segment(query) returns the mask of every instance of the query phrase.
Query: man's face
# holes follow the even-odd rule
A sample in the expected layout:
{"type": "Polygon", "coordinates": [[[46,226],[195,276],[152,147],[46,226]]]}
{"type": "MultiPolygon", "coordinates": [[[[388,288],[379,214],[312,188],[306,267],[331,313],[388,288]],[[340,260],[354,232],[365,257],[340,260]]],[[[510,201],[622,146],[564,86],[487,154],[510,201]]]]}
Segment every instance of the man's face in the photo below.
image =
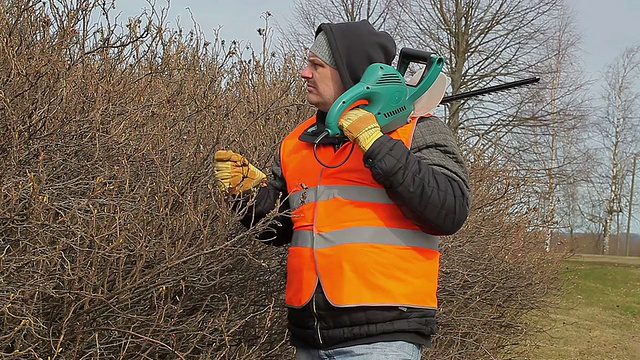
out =
{"type": "Polygon", "coordinates": [[[345,90],[338,71],[327,64],[310,51],[308,58],[307,66],[302,70],[301,77],[307,81],[307,101],[320,110],[327,112],[333,103],[345,90]]]}

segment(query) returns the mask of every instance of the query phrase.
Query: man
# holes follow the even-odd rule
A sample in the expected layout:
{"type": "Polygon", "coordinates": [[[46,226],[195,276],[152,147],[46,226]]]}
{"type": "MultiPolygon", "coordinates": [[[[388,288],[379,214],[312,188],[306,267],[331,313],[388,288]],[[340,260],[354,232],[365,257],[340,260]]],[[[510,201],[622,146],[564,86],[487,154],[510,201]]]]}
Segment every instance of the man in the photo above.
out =
{"type": "Polygon", "coordinates": [[[387,33],[375,30],[367,21],[334,24],[320,24],[309,52],[308,63],[301,74],[307,84],[307,101],[318,109],[316,115],[302,123],[283,139],[272,169],[272,177],[265,187],[265,176],[240,155],[224,149],[216,153],[216,178],[223,187],[233,192],[242,192],[257,186],[256,204],[242,221],[247,227],[263,218],[282,200],[280,211],[290,211],[290,216],[282,216],[259,238],[275,245],[289,244],[285,301],[287,306],[291,342],[296,348],[297,359],[419,359],[422,347],[430,345],[432,335],[436,333],[437,283],[439,264],[438,236],[453,234],[464,224],[469,210],[469,190],[467,170],[450,130],[437,117],[429,116],[414,120],[389,134],[383,134],[373,115],[362,109],[352,109],[339,120],[339,127],[347,137],[324,137],[314,153],[314,141],[325,128],[326,113],[338,96],[359,81],[365,69],[373,62],[391,64],[396,52],[395,42],[387,33]],[[334,165],[346,159],[342,166],[326,169],[316,161],[315,154],[323,163],[334,165]]]}

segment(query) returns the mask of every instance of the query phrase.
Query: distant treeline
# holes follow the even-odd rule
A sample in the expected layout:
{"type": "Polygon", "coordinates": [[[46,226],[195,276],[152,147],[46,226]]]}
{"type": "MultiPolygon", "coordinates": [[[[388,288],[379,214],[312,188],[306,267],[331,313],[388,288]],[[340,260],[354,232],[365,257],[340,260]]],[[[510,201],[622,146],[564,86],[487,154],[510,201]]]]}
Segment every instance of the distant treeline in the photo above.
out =
{"type": "MultiPolygon", "coordinates": [[[[602,254],[602,234],[592,233],[559,233],[554,236],[553,248],[557,251],[569,251],[582,254],[602,254]]],[[[610,246],[609,255],[616,255],[623,256],[627,254],[626,246],[627,240],[627,233],[621,233],[610,235],[609,246],[610,246]]],[[[629,245],[628,256],[640,256],[640,234],[634,233],[629,233],[629,245]]]]}

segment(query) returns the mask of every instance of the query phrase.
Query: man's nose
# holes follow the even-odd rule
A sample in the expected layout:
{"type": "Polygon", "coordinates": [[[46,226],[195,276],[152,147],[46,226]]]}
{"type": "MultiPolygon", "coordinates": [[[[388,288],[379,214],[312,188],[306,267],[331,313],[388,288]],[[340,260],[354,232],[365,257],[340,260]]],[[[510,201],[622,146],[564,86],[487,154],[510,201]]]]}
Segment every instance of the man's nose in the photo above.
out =
{"type": "Polygon", "coordinates": [[[301,77],[304,79],[310,79],[312,76],[311,72],[308,65],[302,70],[301,75],[301,77]]]}

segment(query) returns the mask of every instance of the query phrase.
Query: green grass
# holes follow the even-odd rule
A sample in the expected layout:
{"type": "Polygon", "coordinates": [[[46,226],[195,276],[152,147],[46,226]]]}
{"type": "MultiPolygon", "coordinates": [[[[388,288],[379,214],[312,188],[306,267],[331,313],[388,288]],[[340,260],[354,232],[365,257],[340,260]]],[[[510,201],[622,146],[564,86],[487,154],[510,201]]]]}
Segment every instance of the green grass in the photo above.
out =
{"type": "Polygon", "coordinates": [[[549,326],[549,331],[539,338],[542,346],[534,351],[533,359],[566,360],[572,359],[625,360],[640,359],[640,258],[580,255],[566,261],[566,271],[568,290],[560,309],[554,311],[549,326]]]}

